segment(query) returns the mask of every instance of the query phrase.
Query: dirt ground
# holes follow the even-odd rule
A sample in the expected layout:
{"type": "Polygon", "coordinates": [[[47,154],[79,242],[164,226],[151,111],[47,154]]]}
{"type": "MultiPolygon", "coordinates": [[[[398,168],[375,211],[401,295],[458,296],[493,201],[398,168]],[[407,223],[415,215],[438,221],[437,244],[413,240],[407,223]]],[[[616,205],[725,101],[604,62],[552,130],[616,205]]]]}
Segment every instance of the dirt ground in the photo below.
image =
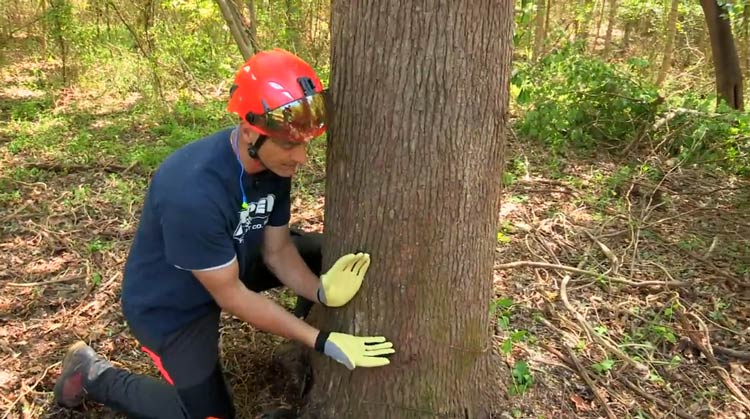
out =
{"type": "MultiPolygon", "coordinates": [[[[507,385],[508,410],[497,415],[504,418],[580,418],[617,417],[748,418],[750,408],[750,182],[652,157],[640,159],[648,165],[626,173],[607,156],[550,158],[542,147],[512,139],[508,149],[508,172],[500,217],[495,271],[497,348],[509,370],[519,373],[507,385]]],[[[119,309],[120,274],[138,221],[140,195],[149,175],[129,167],[72,165],[42,161],[33,153],[10,149],[16,138],[7,129],[0,136],[0,192],[12,195],[0,208],[0,418],[107,418],[120,416],[93,403],[69,412],[52,405],[52,390],[66,346],[81,338],[118,366],[156,376],[157,372],[128,331],[119,309]]],[[[222,332],[222,354],[241,417],[255,418],[268,408],[293,402],[273,355],[283,342],[226,316],[222,332]]],[[[322,230],[324,200],[310,183],[297,184],[293,222],[306,230],[322,230]]],[[[271,296],[288,305],[288,297],[277,292],[271,296]]],[[[0,102],[15,100],[6,88],[0,102]]]]}

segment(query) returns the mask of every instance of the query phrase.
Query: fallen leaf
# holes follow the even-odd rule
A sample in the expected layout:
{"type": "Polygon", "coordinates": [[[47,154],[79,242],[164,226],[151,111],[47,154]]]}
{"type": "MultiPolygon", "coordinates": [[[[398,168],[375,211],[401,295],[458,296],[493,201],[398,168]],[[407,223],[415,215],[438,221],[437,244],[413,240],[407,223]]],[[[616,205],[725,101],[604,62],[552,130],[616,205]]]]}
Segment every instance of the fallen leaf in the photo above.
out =
{"type": "Polygon", "coordinates": [[[739,384],[744,387],[750,385],[750,371],[741,364],[735,363],[730,363],[730,369],[732,378],[739,384]]]}
{"type": "Polygon", "coordinates": [[[581,396],[577,394],[573,394],[570,399],[575,405],[577,410],[583,412],[591,410],[590,406],[581,396]]]}

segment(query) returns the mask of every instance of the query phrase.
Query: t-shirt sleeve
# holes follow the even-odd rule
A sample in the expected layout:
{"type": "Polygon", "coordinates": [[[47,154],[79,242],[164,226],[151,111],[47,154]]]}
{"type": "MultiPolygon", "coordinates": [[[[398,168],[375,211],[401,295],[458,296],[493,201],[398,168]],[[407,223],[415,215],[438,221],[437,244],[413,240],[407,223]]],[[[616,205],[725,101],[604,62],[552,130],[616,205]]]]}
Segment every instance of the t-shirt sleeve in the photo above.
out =
{"type": "Polygon", "coordinates": [[[225,224],[218,209],[212,207],[212,203],[207,200],[195,199],[188,203],[182,204],[162,205],[161,214],[161,224],[163,233],[166,258],[167,262],[181,269],[190,270],[206,270],[225,266],[232,262],[236,256],[231,235],[225,231],[225,224]]]}
{"type": "Polygon", "coordinates": [[[269,226],[283,226],[289,223],[291,211],[291,201],[290,197],[291,191],[291,178],[284,178],[279,189],[279,196],[276,197],[276,201],[269,219],[269,226]]]}

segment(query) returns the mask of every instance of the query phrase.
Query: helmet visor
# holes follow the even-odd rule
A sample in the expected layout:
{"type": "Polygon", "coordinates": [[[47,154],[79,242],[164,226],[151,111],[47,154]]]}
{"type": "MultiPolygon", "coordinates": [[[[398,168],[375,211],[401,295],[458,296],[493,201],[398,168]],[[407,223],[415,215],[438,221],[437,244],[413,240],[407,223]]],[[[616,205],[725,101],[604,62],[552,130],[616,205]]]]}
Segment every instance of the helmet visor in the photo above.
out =
{"type": "Polygon", "coordinates": [[[310,95],[268,111],[264,114],[248,114],[246,118],[250,123],[266,133],[269,137],[282,138],[300,142],[305,142],[322,134],[326,130],[327,124],[324,92],[310,95]]]}

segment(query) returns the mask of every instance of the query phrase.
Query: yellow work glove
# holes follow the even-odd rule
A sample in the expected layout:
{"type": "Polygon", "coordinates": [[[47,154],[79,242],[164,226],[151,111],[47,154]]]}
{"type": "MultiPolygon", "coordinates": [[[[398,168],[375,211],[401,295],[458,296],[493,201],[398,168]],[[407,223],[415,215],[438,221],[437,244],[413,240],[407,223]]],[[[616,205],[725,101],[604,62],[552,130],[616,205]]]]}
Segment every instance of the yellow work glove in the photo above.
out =
{"type": "Polygon", "coordinates": [[[318,290],[317,295],[319,302],[330,307],[339,307],[349,302],[360,289],[362,282],[370,264],[370,256],[366,253],[356,253],[343,256],[337,260],[331,269],[321,276],[321,285],[318,290]]]}
{"type": "Polygon", "coordinates": [[[386,341],[385,337],[360,337],[341,333],[321,331],[318,335],[315,344],[315,350],[328,356],[338,362],[344,365],[350,370],[359,367],[378,367],[390,364],[390,360],[383,356],[395,353],[392,342],[386,341]]]}

